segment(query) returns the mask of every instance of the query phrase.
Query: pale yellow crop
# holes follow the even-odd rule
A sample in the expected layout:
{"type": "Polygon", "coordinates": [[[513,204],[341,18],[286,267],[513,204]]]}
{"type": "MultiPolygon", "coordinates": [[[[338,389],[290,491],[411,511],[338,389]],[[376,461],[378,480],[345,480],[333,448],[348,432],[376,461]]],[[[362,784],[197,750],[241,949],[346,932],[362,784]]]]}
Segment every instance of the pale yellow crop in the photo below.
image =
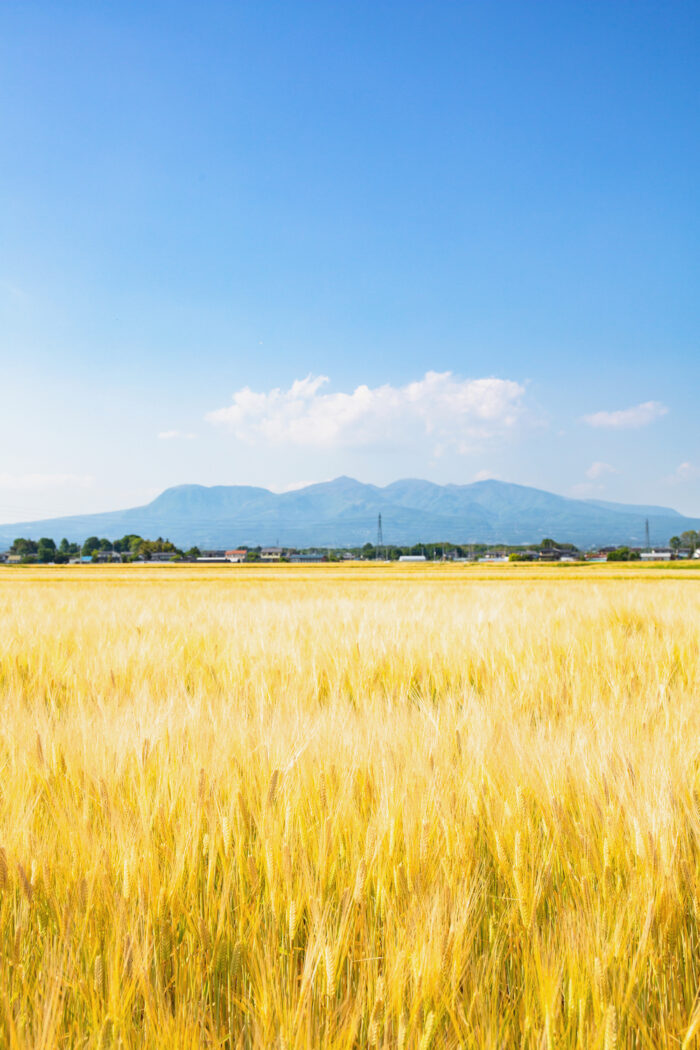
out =
{"type": "Polygon", "coordinates": [[[0,1047],[44,1047],[417,1048],[549,1048],[694,1047],[700,1031],[700,572],[695,568],[417,567],[122,567],[0,570],[0,1047]]]}

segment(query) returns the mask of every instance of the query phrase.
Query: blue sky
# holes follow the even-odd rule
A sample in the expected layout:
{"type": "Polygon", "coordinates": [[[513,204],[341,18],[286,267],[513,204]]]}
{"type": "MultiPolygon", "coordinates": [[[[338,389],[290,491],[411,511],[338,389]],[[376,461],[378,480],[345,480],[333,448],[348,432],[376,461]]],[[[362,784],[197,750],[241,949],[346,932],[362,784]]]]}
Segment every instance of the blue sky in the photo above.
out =
{"type": "Polygon", "coordinates": [[[345,473],[380,484],[407,475],[461,483],[490,475],[571,495],[666,504],[700,516],[698,222],[700,75],[700,6],[683,2],[401,3],[95,2],[5,0],[0,7],[0,521],[131,506],[178,482],[261,484],[280,489],[345,473]]]}

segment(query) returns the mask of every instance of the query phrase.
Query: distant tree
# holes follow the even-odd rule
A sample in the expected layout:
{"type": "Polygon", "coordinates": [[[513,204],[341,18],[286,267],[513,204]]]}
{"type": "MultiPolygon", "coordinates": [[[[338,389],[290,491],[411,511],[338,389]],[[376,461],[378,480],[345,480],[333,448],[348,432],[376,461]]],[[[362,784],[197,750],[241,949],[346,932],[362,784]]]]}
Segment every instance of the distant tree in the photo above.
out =
{"type": "Polygon", "coordinates": [[[687,547],[694,551],[700,543],[700,533],[695,530],[688,530],[683,532],[682,531],[680,538],[682,546],[687,547]]]}
{"type": "Polygon", "coordinates": [[[10,548],[10,553],[22,556],[25,556],[37,553],[38,546],[36,542],[25,538],[16,538],[10,548]]]}
{"type": "Polygon", "coordinates": [[[556,546],[555,541],[550,538],[544,538],[541,542],[540,547],[544,550],[550,550],[556,546]]]}
{"type": "Polygon", "coordinates": [[[640,555],[638,551],[629,550],[631,549],[626,546],[622,546],[613,551],[608,552],[606,560],[610,562],[623,562],[636,560],[640,560],[640,555]]]}
{"type": "Polygon", "coordinates": [[[61,555],[68,555],[71,553],[69,541],[64,537],[60,542],[59,547],[59,551],[61,555]]]}
{"type": "Polygon", "coordinates": [[[137,545],[141,542],[142,538],[135,534],[128,534],[120,539],[115,541],[113,545],[114,550],[120,553],[129,553],[136,549],[137,545]]]}
{"type": "Polygon", "coordinates": [[[37,552],[38,560],[43,563],[47,563],[54,560],[56,553],[56,546],[54,540],[51,538],[43,537],[38,541],[37,552]]]}
{"type": "Polygon", "coordinates": [[[670,538],[669,544],[673,550],[677,550],[682,547],[682,542],[679,536],[674,536],[670,538]]]}
{"type": "Polygon", "coordinates": [[[158,553],[182,553],[177,549],[173,543],[166,539],[159,538],[154,541],[144,540],[140,540],[136,548],[136,552],[147,560],[151,559],[153,554],[158,553]]]}
{"type": "Polygon", "coordinates": [[[201,556],[201,551],[197,546],[193,546],[185,552],[186,557],[194,559],[201,556]]]}
{"type": "Polygon", "coordinates": [[[97,536],[91,536],[84,541],[81,552],[83,556],[90,556],[96,551],[100,549],[100,541],[97,536]]]}

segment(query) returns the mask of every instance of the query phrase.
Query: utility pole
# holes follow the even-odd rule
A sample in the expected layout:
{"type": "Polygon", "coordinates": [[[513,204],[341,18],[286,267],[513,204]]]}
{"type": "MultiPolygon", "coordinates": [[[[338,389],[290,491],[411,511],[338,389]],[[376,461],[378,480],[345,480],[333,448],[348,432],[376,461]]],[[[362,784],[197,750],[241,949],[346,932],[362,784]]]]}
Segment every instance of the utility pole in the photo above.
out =
{"type": "Polygon", "coordinates": [[[645,527],[646,549],[648,552],[651,548],[650,539],[650,530],[648,517],[645,521],[645,527]]]}
{"type": "Polygon", "coordinates": [[[379,513],[378,518],[376,552],[376,560],[380,560],[382,554],[384,542],[383,540],[382,517],[381,513],[379,513]]]}

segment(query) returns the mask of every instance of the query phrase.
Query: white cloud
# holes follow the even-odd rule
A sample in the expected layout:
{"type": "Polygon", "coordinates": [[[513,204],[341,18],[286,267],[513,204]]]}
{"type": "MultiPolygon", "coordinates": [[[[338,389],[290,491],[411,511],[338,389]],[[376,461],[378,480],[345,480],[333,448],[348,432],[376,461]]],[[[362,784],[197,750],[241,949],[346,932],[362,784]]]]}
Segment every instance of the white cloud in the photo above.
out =
{"type": "Polygon", "coordinates": [[[677,484],[692,481],[700,478],[700,468],[689,461],[687,461],[680,464],[675,470],[666,480],[673,484],[677,484]]]}
{"type": "Polygon", "coordinates": [[[488,480],[500,480],[500,476],[497,474],[487,469],[479,470],[474,476],[472,481],[476,482],[488,480]]]}
{"type": "Polygon", "coordinates": [[[325,448],[380,446],[398,448],[417,444],[428,439],[435,455],[451,447],[464,454],[481,441],[512,429],[522,416],[522,404],[525,388],[517,382],[495,378],[461,379],[448,372],[427,372],[422,379],[400,387],[387,384],[373,388],[361,384],[350,393],[326,393],[321,390],[329,381],[326,376],[308,377],[294,382],[289,389],[275,388],[267,392],[256,392],[247,387],[234,392],[232,405],[207,413],[206,421],[231,431],[239,439],[249,444],[288,445],[325,448]]]}
{"type": "Polygon", "coordinates": [[[7,473],[0,473],[0,489],[24,491],[40,491],[48,489],[75,488],[88,488],[94,483],[94,477],[87,475],[80,475],[65,473],[48,474],[30,473],[19,475],[7,473]]]}
{"type": "Polygon", "coordinates": [[[668,408],[660,402],[649,401],[626,409],[611,411],[601,411],[583,416],[583,421],[591,426],[599,428],[630,429],[642,427],[648,425],[668,414],[668,408]]]}
{"type": "Polygon", "coordinates": [[[196,434],[173,429],[174,430],[160,431],[157,436],[159,440],[167,440],[182,439],[191,440],[195,438],[196,434]]]}
{"type": "Polygon", "coordinates": [[[570,486],[569,493],[573,498],[584,499],[591,498],[605,493],[604,480],[607,476],[620,473],[613,465],[603,461],[595,461],[585,470],[585,477],[589,480],[579,482],[570,486]]]}
{"type": "Polygon", "coordinates": [[[592,480],[597,480],[607,475],[620,473],[617,469],[607,462],[597,461],[592,463],[586,471],[585,470],[586,477],[592,480]]]}

